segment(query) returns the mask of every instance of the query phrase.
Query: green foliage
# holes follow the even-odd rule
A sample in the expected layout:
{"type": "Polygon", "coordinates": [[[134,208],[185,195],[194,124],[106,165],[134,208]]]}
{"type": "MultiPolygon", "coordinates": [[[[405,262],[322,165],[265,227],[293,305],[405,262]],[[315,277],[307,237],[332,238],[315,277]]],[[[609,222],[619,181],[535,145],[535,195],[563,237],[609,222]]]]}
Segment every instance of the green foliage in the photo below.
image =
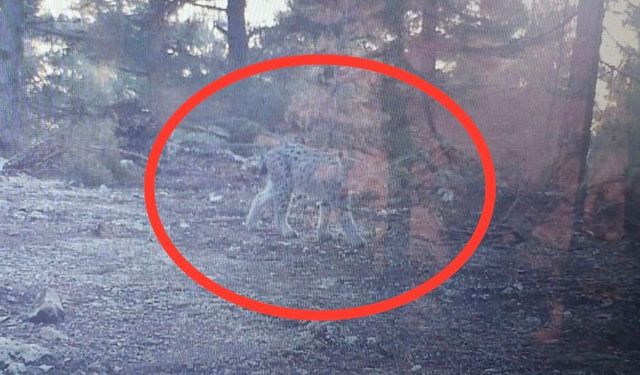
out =
{"type": "Polygon", "coordinates": [[[58,20],[50,15],[42,15],[47,27],[56,32],[36,34],[27,55],[26,75],[29,79],[29,101],[34,106],[34,121],[40,129],[39,138],[46,138],[49,129],[76,126],[85,116],[100,118],[107,116],[117,123],[114,133],[123,148],[142,153],[146,152],[155,132],[177,106],[189,95],[207,83],[220,73],[224,62],[224,42],[214,38],[206,19],[175,22],[169,20],[169,15],[176,10],[177,2],[161,0],[152,2],[141,0],[121,2],[96,2],[80,0],[76,4],[76,11],[84,17],[70,22],[62,15],[58,20]]]}
{"type": "Polygon", "coordinates": [[[237,83],[232,86],[225,89],[213,99],[216,102],[227,103],[226,107],[235,112],[233,113],[220,113],[214,120],[214,122],[226,121],[225,118],[232,120],[235,118],[241,117],[258,124],[262,124],[266,129],[271,129],[275,126],[283,121],[285,112],[289,99],[286,84],[278,80],[274,80],[274,76],[270,74],[265,74],[257,77],[249,78],[237,83]]]}

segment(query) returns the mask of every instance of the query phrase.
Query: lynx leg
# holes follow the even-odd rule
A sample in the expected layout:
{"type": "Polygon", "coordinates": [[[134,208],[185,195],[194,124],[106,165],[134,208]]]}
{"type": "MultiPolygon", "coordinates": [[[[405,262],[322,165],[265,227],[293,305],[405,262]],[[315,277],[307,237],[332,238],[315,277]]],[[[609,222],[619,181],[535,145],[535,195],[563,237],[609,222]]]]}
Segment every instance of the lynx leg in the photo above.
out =
{"type": "Polygon", "coordinates": [[[259,193],[257,195],[253,201],[249,212],[246,219],[246,224],[249,229],[253,230],[257,228],[258,224],[258,220],[262,217],[263,209],[274,197],[271,180],[269,180],[266,187],[259,193]]]}
{"type": "Polygon", "coordinates": [[[350,210],[342,210],[340,217],[340,223],[349,243],[353,246],[365,246],[365,241],[359,233],[352,215],[350,210]]]}
{"type": "Polygon", "coordinates": [[[320,202],[319,212],[317,232],[319,242],[323,242],[332,240],[332,237],[328,230],[329,217],[331,210],[330,205],[324,201],[320,202]]]}
{"type": "Polygon", "coordinates": [[[275,194],[274,211],[275,209],[275,218],[276,224],[282,235],[287,238],[293,238],[298,237],[298,233],[289,226],[288,221],[288,216],[292,190],[288,184],[282,186],[280,191],[275,194]]]}
{"type": "Polygon", "coordinates": [[[359,233],[351,212],[351,199],[349,194],[345,194],[340,198],[338,206],[340,213],[339,218],[340,224],[346,236],[349,243],[353,246],[361,247],[365,245],[365,241],[359,233]]]}

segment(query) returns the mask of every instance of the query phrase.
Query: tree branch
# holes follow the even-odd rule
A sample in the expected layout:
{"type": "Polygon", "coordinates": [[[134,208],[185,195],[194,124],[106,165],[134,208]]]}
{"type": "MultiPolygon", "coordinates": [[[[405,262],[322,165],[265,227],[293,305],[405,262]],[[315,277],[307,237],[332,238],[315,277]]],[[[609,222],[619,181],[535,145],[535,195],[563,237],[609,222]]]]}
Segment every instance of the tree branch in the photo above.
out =
{"type": "Polygon", "coordinates": [[[512,50],[516,50],[533,46],[544,42],[549,36],[562,29],[576,17],[577,12],[574,12],[557,25],[547,31],[529,38],[521,38],[513,39],[502,45],[490,46],[483,46],[479,47],[460,45],[457,47],[463,52],[481,54],[496,54],[512,50]]]}
{"type": "Polygon", "coordinates": [[[102,151],[100,152],[110,151],[114,151],[118,152],[123,155],[131,157],[139,160],[144,163],[148,162],[147,161],[147,157],[144,155],[118,148],[106,147],[97,146],[93,145],[91,145],[87,147],[83,147],[84,149],[89,150],[102,151]]]}
{"type": "Polygon", "coordinates": [[[640,77],[637,77],[624,72],[623,70],[616,66],[612,64],[605,62],[601,58],[600,63],[611,71],[619,74],[636,82],[636,83],[640,83],[640,77]]]}
{"type": "Polygon", "coordinates": [[[626,0],[627,6],[631,8],[631,9],[636,11],[640,11],[640,5],[637,5],[632,2],[633,1],[626,0]]]}
{"type": "Polygon", "coordinates": [[[630,47],[622,45],[617,39],[613,37],[613,36],[606,27],[604,27],[604,31],[607,36],[612,40],[621,51],[628,55],[631,55],[637,58],[640,58],[640,55],[637,53],[630,47]]]}
{"type": "Polygon", "coordinates": [[[225,8],[207,4],[200,3],[199,1],[195,0],[185,0],[185,3],[187,3],[193,6],[194,6],[210,10],[218,11],[222,12],[226,12],[228,10],[225,8]]]}
{"type": "Polygon", "coordinates": [[[149,73],[146,71],[142,71],[126,67],[122,66],[119,66],[118,69],[123,72],[133,74],[138,76],[147,77],[149,76],[149,73]]]}
{"type": "Polygon", "coordinates": [[[222,27],[217,24],[214,24],[214,28],[219,31],[226,36],[228,35],[228,30],[222,27]]]}
{"type": "Polygon", "coordinates": [[[51,35],[67,39],[75,40],[77,41],[84,40],[85,36],[83,33],[74,33],[61,30],[54,29],[42,27],[38,25],[33,25],[30,29],[39,33],[47,35],[51,35]]]}

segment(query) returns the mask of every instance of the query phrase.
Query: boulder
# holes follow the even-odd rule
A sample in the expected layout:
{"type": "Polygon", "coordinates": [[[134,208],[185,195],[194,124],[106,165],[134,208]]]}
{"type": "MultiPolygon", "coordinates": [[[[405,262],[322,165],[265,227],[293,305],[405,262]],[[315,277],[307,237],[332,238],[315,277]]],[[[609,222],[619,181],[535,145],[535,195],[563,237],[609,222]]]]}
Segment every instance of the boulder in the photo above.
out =
{"type": "Polygon", "coordinates": [[[19,342],[10,338],[0,337],[0,373],[21,373],[26,372],[28,366],[35,366],[47,363],[51,363],[54,359],[52,354],[44,348],[35,344],[27,344],[19,342]]]}
{"type": "Polygon", "coordinates": [[[64,312],[60,296],[52,289],[47,289],[41,292],[40,292],[36,299],[35,306],[31,313],[27,317],[28,321],[35,323],[52,324],[56,324],[62,322],[64,319],[64,312]]]}

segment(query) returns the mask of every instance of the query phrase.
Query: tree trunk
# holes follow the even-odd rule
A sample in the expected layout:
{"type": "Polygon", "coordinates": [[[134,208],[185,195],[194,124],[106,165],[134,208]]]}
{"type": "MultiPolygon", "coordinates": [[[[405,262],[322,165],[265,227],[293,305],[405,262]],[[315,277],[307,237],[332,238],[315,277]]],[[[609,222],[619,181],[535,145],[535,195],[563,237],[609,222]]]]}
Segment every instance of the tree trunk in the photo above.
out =
{"type": "MultiPolygon", "coordinates": [[[[384,241],[385,258],[394,265],[389,271],[389,277],[402,275],[392,270],[406,260],[410,244],[412,198],[411,193],[412,180],[411,169],[411,157],[413,153],[413,145],[410,126],[407,115],[407,109],[408,95],[401,82],[388,77],[383,77],[380,89],[380,97],[382,110],[390,116],[390,120],[383,124],[383,132],[384,150],[387,155],[389,193],[387,207],[397,214],[389,215],[387,226],[389,230],[384,241]]],[[[406,43],[403,24],[404,10],[404,2],[399,4],[389,5],[383,17],[383,21],[388,30],[397,36],[395,40],[389,43],[384,52],[386,62],[397,67],[406,68],[407,62],[405,56],[406,43]]]]}
{"type": "Polygon", "coordinates": [[[549,300],[550,310],[550,320],[547,326],[532,335],[533,339],[541,343],[554,343],[562,332],[563,306],[561,291],[575,286],[574,282],[568,279],[565,271],[570,260],[570,251],[577,245],[578,233],[582,226],[586,193],[586,184],[587,158],[590,145],[592,124],[599,59],[599,52],[602,36],[604,12],[604,0],[581,0],[578,6],[577,30],[570,63],[570,71],[568,93],[564,105],[564,110],[560,134],[558,152],[552,171],[552,189],[557,200],[546,216],[534,230],[534,235],[551,247],[558,250],[558,255],[552,266],[550,280],[553,280],[552,293],[549,300]]]}
{"type": "Polygon", "coordinates": [[[627,188],[625,192],[626,197],[624,209],[625,225],[625,234],[628,239],[636,243],[640,243],[640,171],[636,170],[632,170],[631,174],[627,183],[627,188]]]}
{"type": "MultiPolygon", "coordinates": [[[[435,77],[436,69],[437,53],[435,48],[437,35],[436,28],[438,24],[438,16],[437,5],[438,1],[427,1],[422,7],[422,28],[420,36],[414,39],[413,43],[409,42],[409,47],[407,51],[407,56],[411,58],[410,64],[424,77],[429,81],[433,83],[435,77]]],[[[439,147],[442,145],[440,134],[436,131],[433,104],[432,100],[425,95],[420,95],[424,102],[424,108],[429,132],[433,135],[434,146],[439,147]]]]}
{"type": "Polygon", "coordinates": [[[23,59],[23,39],[25,18],[22,0],[3,0],[0,15],[0,146],[10,153],[14,153],[20,149],[27,137],[23,128],[22,111],[21,112],[23,87],[21,74],[23,59]]]}
{"type": "MultiPolygon", "coordinates": [[[[638,110],[636,109],[632,114],[627,125],[628,135],[626,147],[627,155],[627,160],[629,163],[626,175],[626,186],[624,206],[625,232],[625,236],[631,243],[635,242],[637,244],[632,246],[636,246],[640,241],[640,147],[640,127],[637,122],[637,116],[638,110]]],[[[630,100],[630,104],[640,108],[639,104],[640,98],[636,97],[636,100],[630,100]]],[[[639,95],[640,93],[636,90],[635,95],[639,95]]]]}
{"type": "Polygon", "coordinates": [[[229,59],[231,68],[234,69],[243,66],[247,63],[248,53],[248,37],[246,27],[245,16],[246,0],[229,0],[227,8],[227,16],[228,24],[227,37],[229,52],[229,59]]]}
{"type": "MultiPolygon", "coordinates": [[[[435,111],[437,105],[427,94],[410,95],[408,106],[408,119],[412,129],[421,142],[415,145],[416,149],[426,153],[427,157],[415,161],[414,167],[431,172],[423,173],[415,177],[426,186],[433,186],[437,184],[435,172],[442,167],[449,168],[451,160],[443,138],[437,130],[435,111]]],[[[406,44],[405,56],[410,66],[428,81],[435,84],[436,72],[436,64],[438,56],[438,42],[437,27],[439,23],[439,0],[422,2],[411,3],[422,11],[422,29],[419,35],[409,38],[406,44]]],[[[443,236],[444,230],[435,210],[427,204],[423,203],[412,207],[411,218],[411,236],[417,238],[424,238],[429,239],[429,251],[424,250],[424,244],[419,243],[412,243],[409,256],[417,262],[423,262],[427,255],[436,259],[439,264],[445,265],[450,260],[449,247],[445,243],[443,236]]]]}
{"type": "Polygon", "coordinates": [[[153,0],[149,5],[142,27],[145,33],[147,59],[145,61],[146,65],[147,79],[146,91],[143,97],[147,100],[145,104],[149,107],[152,119],[149,125],[147,141],[143,146],[143,152],[147,152],[155,136],[171,113],[172,108],[166,104],[172,90],[167,87],[167,71],[166,66],[168,57],[166,51],[168,47],[166,35],[166,30],[168,26],[167,17],[177,11],[184,2],[180,0],[153,0]]]}
{"type": "Polygon", "coordinates": [[[557,195],[559,202],[549,214],[543,224],[537,227],[535,233],[537,237],[550,244],[568,250],[575,232],[581,228],[586,192],[587,157],[590,145],[591,133],[599,59],[599,52],[602,36],[604,12],[604,0],[581,0],[578,7],[578,20],[576,37],[571,58],[568,94],[565,103],[557,157],[552,170],[552,189],[557,195]]]}
{"type": "Polygon", "coordinates": [[[630,164],[627,146],[629,135],[627,123],[610,121],[604,125],[608,128],[604,132],[616,132],[615,136],[603,134],[599,136],[606,138],[607,146],[589,155],[589,173],[584,211],[584,229],[597,238],[606,241],[618,241],[622,239],[625,233],[625,190],[627,183],[625,176],[630,164]]]}

